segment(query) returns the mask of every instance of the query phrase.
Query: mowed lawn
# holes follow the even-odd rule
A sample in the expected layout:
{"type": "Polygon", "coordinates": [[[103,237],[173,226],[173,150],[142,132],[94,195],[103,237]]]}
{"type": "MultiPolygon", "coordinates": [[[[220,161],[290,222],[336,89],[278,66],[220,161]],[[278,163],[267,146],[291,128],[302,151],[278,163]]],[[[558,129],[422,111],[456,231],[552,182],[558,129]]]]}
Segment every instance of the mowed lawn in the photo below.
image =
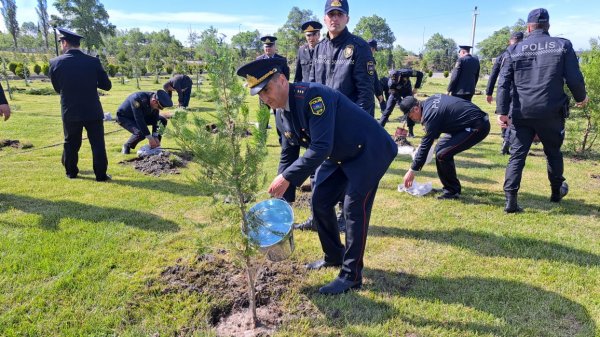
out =
{"type": "MultiPolygon", "coordinates": [[[[290,312],[296,310],[300,292],[320,314],[293,320],[280,327],[279,336],[600,336],[600,166],[597,160],[575,160],[565,156],[565,173],[571,193],[559,204],[550,203],[545,158],[540,144],[533,147],[525,168],[519,202],[527,212],[516,215],[504,215],[502,186],[507,157],[500,155],[500,131],[492,116],[492,131],[484,142],[456,158],[458,175],[463,185],[463,197],[457,201],[440,201],[431,196],[413,197],[396,190],[410,164],[410,157],[398,156],[381,182],[374,206],[365,257],[364,289],[335,297],[316,295],[317,288],[335,277],[337,270],[316,271],[290,289],[289,299],[282,303],[290,312]]],[[[192,163],[178,175],[149,177],[118,161],[134,157],[120,154],[121,146],[129,135],[125,130],[106,135],[111,183],[96,183],[93,177],[90,146],[85,140],[80,153],[81,179],[68,180],[60,163],[62,146],[40,148],[62,142],[59,95],[37,96],[17,92],[11,103],[13,114],[9,121],[0,123],[0,138],[33,143],[33,151],[5,148],[0,151],[0,336],[134,336],[215,335],[207,321],[211,297],[194,294],[163,292],[155,281],[168,266],[194,262],[199,248],[216,250],[226,246],[227,237],[209,197],[201,197],[192,183],[198,167],[192,163]]],[[[296,248],[291,260],[302,264],[321,257],[320,246],[315,232],[295,232],[296,248]]],[[[113,78],[113,89],[101,98],[105,111],[115,114],[116,108],[135,88],[133,80],[124,85],[113,78]]],[[[269,130],[268,182],[276,173],[279,151],[275,130],[269,130]]],[[[209,114],[214,110],[202,94],[191,99],[192,113],[209,114]]],[[[433,162],[417,175],[417,182],[430,182],[441,188],[433,162]]],[[[445,92],[447,79],[429,79],[420,94],[445,92]]],[[[495,109],[479,94],[473,101],[492,115],[495,109]]],[[[161,87],[149,79],[142,81],[142,90],[155,90],[161,87]]],[[[307,209],[297,209],[295,221],[303,221],[308,215],[307,209]]],[[[106,122],[106,133],[122,129],[113,122],[106,122]]],[[[424,130],[417,124],[414,144],[419,142],[424,130]]],[[[48,82],[34,81],[30,88],[50,87],[48,82]]],[[[173,139],[162,140],[165,147],[177,147],[173,139]]],[[[386,127],[391,134],[400,123],[394,121],[386,127]]],[[[12,85],[25,90],[24,81],[11,81],[12,85]]],[[[257,98],[247,97],[252,109],[257,107],[257,98]]],[[[401,116],[397,109],[391,119],[401,116]]]]}

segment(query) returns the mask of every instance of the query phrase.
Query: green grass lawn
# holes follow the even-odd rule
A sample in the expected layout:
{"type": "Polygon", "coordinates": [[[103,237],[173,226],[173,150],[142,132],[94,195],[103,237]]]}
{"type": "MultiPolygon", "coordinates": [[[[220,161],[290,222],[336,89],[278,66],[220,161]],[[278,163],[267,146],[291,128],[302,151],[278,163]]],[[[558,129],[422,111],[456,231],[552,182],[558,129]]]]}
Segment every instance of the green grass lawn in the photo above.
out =
{"type": "MultiPolygon", "coordinates": [[[[534,146],[524,171],[519,203],[527,212],[516,215],[504,215],[502,186],[507,157],[500,155],[500,131],[492,118],[492,132],[481,144],[457,157],[458,174],[463,184],[463,198],[457,201],[440,201],[432,197],[412,197],[396,190],[410,164],[409,157],[397,157],[381,182],[373,210],[365,259],[365,286],[359,291],[331,298],[315,294],[319,286],[335,277],[337,270],[317,271],[293,286],[284,305],[293,312],[301,296],[318,311],[318,316],[294,319],[279,329],[280,336],[600,336],[600,178],[599,161],[565,158],[565,173],[571,193],[559,205],[548,202],[550,192],[541,145],[534,146]]],[[[196,166],[192,163],[179,175],[149,177],[117,162],[132,157],[120,154],[121,145],[130,135],[125,131],[106,135],[111,183],[96,183],[93,177],[90,146],[85,140],[80,153],[80,179],[67,180],[60,159],[62,147],[38,148],[63,142],[59,96],[38,96],[16,93],[11,103],[13,114],[9,121],[0,123],[0,138],[32,142],[35,152],[4,147],[0,152],[0,336],[135,336],[214,335],[207,319],[212,297],[195,294],[162,292],[155,281],[168,266],[193,262],[200,245],[215,250],[225,246],[226,235],[215,216],[211,198],[201,197],[192,184],[196,166]]],[[[302,264],[321,257],[321,249],[315,232],[295,232],[297,250],[291,260],[302,264]]],[[[111,92],[101,98],[105,110],[113,114],[128,94],[136,91],[133,81],[123,85],[115,78],[111,92]]],[[[269,134],[268,182],[276,174],[279,151],[275,129],[269,134]]],[[[433,163],[417,174],[417,182],[433,181],[434,187],[441,187],[433,163]]],[[[445,92],[447,79],[429,79],[421,93],[445,92]]],[[[212,105],[201,97],[191,99],[192,112],[209,114],[212,105]]],[[[494,110],[481,94],[473,101],[492,115],[494,110]]],[[[159,89],[150,79],[142,81],[142,90],[159,89]]],[[[309,213],[304,208],[296,211],[296,221],[303,221],[309,213]]],[[[106,132],[121,130],[113,121],[106,124],[106,132]]],[[[50,87],[48,82],[34,82],[32,88],[50,87]]],[[[421,126],[415,126],[417,144],[423,134],[421,126]]],[[[165,138],[162,146],[176,147],[174,140],[165,138]]],[[[386,128],[392,133],[399,124],[391,121],[386,128]]],[[[24,88],[23,81],[12,81],[12,86],[24,88]]],[[[247,97],[253,109],[258,99],[247,97]]],[[[401,114],[394,110],[392,120],[401,114]]]]}

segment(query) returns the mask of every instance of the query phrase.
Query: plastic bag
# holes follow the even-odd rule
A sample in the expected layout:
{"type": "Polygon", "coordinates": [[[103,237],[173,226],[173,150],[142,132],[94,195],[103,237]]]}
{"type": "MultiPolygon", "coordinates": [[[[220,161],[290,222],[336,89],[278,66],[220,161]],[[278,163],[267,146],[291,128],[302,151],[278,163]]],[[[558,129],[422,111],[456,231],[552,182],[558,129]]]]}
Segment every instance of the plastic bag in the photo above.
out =
{"type": "Polygon", "coordinates": [[[414,196],[423,196],[429,193],[433,190],[432,186],[432,182],[427,182],[422,184],[415,181],[413,181],[413,185],[409,188],[405,188],[403,184],[399,184],[398,187],[398,191],[401,192],[406,192],[414,196]]]}
{"type": "Polygon", "coordinates": [[[414,157],[413,152],[414,154],[415,149],[411,146],[404,145],[402,146],[398,146],[398,155],[410,155],[414,157]]]}
{"type": "Polygon", "coordinates": [[[143,145],[137,152],[138,156],[140,157],[144,157],[156,155],[162,153],[163,150],[162,149],[160,146],[155,148],[151,148],[150,145],[143,145]]]}

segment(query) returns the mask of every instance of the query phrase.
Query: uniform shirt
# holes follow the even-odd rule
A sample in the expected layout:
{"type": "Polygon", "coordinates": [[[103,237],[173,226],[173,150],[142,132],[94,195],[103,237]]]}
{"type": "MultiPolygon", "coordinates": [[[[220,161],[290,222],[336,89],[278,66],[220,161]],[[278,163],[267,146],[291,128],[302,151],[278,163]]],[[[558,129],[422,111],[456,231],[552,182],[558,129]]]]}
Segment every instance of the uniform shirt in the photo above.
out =
{"type": "Polygon", "coordinates": [[[283,177],[293,185],[298,186],[318,168],[315,180],[317,186],[337,169],[341,168],[348,179],[356,186],[359,191],[365,193],[375,186],[397,154],[397,146],[387,132],[367,113],[339,92],[317,83],[290,83],[288,109],[278,109],[276,117],[276,126],[285,139],[282,143],[281,161],[286,161],[285,168],[282,172],[283,177]],[[289,153],[296,153],[299,145],[307,148],[302,157],[293,158],[289,153]]]}
{"type": "Polygon", "coordinates": [[[569,40],[552,36],[540,29],[531,32],[527,39],[508,48],[508,55],[505,59],[501,69],[497,95],[497,113],[503,115],[509,114],[511,100],[520,102],[520,111],[513,111],[513,118],[522,119],[540,119],[562,115],[568,107],[568,98],[564,91],[565,82],[577,102],[583,101],[587,95],[583,76],[580,70],[576,55],[569,40]],[[512,85],[514,87],[511,98],[512,85]]]}
{"type": "Polygon", "coordinates": [[[311,73],[310,81],[323,84],[329,87],[339,91],[364,110],[370,112],[374,111],[374,94],[373,77],[375,73],[375,66],[374,61],[370,47],[363,39],[352,34],[346,29],[334,39],[330,39],[328,32],[325,37],[317,46],[315,52],[313,69],[311,73]]]}
{"type": "Polygon", "coordinates": [[[124,102],[120,106],[117,111],[117,118],[122,117],[135,120],[139,130],[142,132],[143,136],[149,136],[150,132],[147,126],[148,125],[156,126],[159,119],[159,110],[150,108],[150,100],[155,93],[153,92],[137,92],[128,96],[124,102]]]}
{"type": "Polygon", "coordinates": [[[394,90],[394,95],[398,95],[402,97],[412,96],[412,84],[409,77],[416,77],[417,79],[415,84],[415,88],[417,89],[421,88],[422,81],[424,74],[420,71],[413,70],[409,69],[401,69],[394,71],[390,71],[390,77],[388,82],[388,86],[390,90],[394,90]]]}
{"type": "Polygon", "coordinates": [[[421,123],[425,130],[425,134],[415,156],[411,166],[411,170],[418,171],[424,166],[429,151],[435,139],[439,138],[442,133],[452,134],[464,130],[477,124],[476,123],[488,115],[480,109],[473,103],[460,98],[441,94],[434,94],[422,103],[422,114],[421,123]]]}
{"type": "MultiPolygon", "coordinates": [[[[286,60],[285,65],[286,66],[282,69],[283,73],[289,81],[290,75],[290,70],[288,65],[287,64],[287,58],[284,57],[276,53],[270,58],[281,58],[286,60]]],[[[256,58],[256,60],[265,59],[269,59],[270,57],[266,54],[262,54],[256,58]]]]}
{"type": "Polygon", "coordinates": [[[3,104],[8,104],[8,102],[5,95],[2,85],[0,83],[0,105],[3,104]]]}
{"type": "Polygon", "coordinates": [[[166,90],[167,87],[170,86],[177,92],[180,99],[184,91],[191,90],[193,83],[192,79],[188,76],[184,74],[180,74],[174,76],[167,82],[163,86],[169,95],[169,97],[172,97],[172,91],[166,90]]]}
{"type": "Polygon", "coordinates": [[[448,86],[447,91],[453,94],[463,95],[474,94],[476,85],[478,81],[480,69],[480,64],[478,59],[469,54],[468,54],[458,59],[453,70],[450,82],[448,86]]]}
{"type": "Polygon", "coordinates": [[[97,90],[97,88],[109,91],[113,85],[102,67],[99,59],[85,54],[80,49],[70,49],[64,54],[50,60],[49,76],[51,80],[54,90],[61,95],[61,110],[63,121],[68,122],[103,120],[104,114],[97,90]]]}
{"type": "Polygon", "coordinates": [[[312,69],[313,64],[312,63],[315,48],[310,48],[308,44],[306,44],[299,47],[297,54],[296,65],[296,70],[294,80],[294,82],[308,82],[310,77],[310,73],[312,69]]]}

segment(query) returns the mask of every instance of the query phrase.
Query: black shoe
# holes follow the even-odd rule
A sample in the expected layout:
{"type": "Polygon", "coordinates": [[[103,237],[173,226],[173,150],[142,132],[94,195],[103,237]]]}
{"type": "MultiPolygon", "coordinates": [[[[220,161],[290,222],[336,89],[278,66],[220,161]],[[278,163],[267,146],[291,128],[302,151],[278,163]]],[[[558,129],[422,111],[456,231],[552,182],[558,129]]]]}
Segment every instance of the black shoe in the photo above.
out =
{"type": "Polygon", "coordinates": [[[460,195],[460,193],[452,193],[445,191],[441,194],[441,195],[437,197],[437,199],[442,200],[448,200],[455,199],[459,199],[460,195]]]}
{"type": "Polygon", "coordinates": [[[411,132],[409,133],[408,134],[408,138],[414,138],[415,137],[413,133],[411,132]]]}
{"type": "Polygon", "coordinates": [[[96,181],[100,182],[104,182],[112,180],[112,177],[110,175],[106,174],[105,175],[104,177],[96,177],[96,181]]]}
{"type": "Polygon", "coordinates": [[[300,230],[317,231],[316,226],[314,226],[314,223],[312,217],[303,222],[304,223],[296,223],[292,226],[294,226],[294,229],[300,230]]]}
{"type": "Polygon", "coordinates": [[[362,286],[362,280],[354,281],[349,280],[342,278],[338,277],[328,284],[324,286],[319,289],[319,293],[329,295],[334,295],[341,294],[353,289],[360,289],[362,286]]]}
{"type": "Polygon", "coordinates": [[[322,268],[331,267],[339,267],[343,264],[339,263],[335,263],[327,262],[322,259],[306,264],[306,268],[309,270],[318,270],[322,268]]]}
{"type": "Polygon", "coordinates": [[[550,199],[551,202],[556,202],[556,203],[560,202],[562,198],[568,194],[569,188],[567,183],[563,182],[559,189],[553,189],[550,199]]]}
{"type": "Polygon", "coordinates": [[[124,154],[130,154],[131,148],[126,144],[125,143],[122,147],[122,149],[121,153],[124,154]]]}
{"type": "Polygon", "coordinates": [[[523,209],[522,208],[518,206],[517,199],[517,195],[515,194],[506,194],[506,202],[504,210],[507,213],[519,213],[523,211],[523,209]]]}
{"type": "Polygon", "coordinates": [[[75,179],[77,178],[77,174],[66,174],[66,177],[69,179],[75,179]]]}

